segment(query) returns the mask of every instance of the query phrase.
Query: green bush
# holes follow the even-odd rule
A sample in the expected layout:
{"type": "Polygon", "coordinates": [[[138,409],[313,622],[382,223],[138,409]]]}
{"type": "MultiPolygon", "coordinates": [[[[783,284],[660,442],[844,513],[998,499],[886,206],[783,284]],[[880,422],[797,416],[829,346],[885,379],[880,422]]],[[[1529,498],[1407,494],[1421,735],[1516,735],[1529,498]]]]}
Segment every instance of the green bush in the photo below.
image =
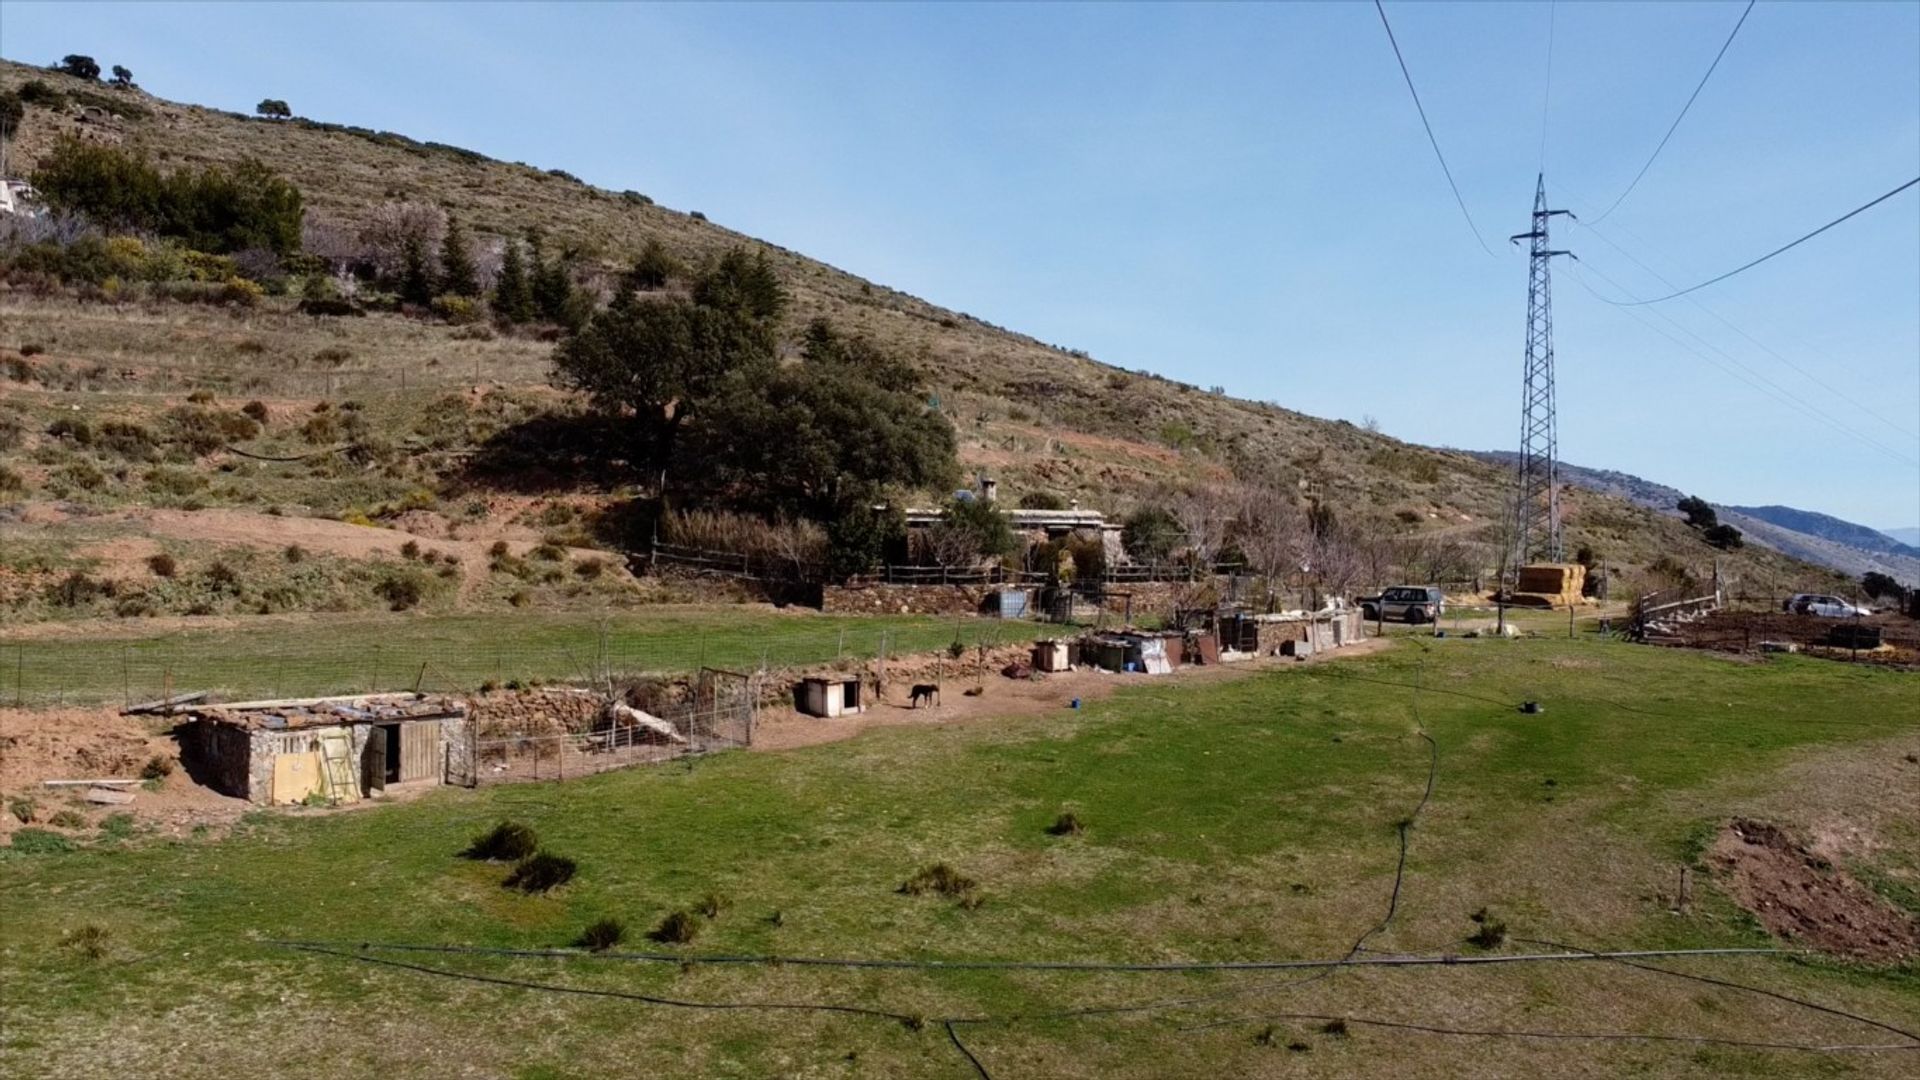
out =
{"type": "Polygon", "coordinates": [[[62,853],[74,850],[74,843],[63,835],[44,829],[28,827],[16,831],[11,839],[10,850],[19,854],[32,855],[42,855],[62,853]]]}
{"type": "Polygon", "coordinates": [[[566,883],[575,876],[577,865],[573,859],[541,851],[519,861],[503,883],[505,887],[519,890],[525,893],[545,893],[566,883]]]}
{"type": "Polygon", "coordinates": [[[587,926],[577,941],[579,946],[595,952],[603,952],[620,944],[625,935],[625,926],[619,919],[603,918],[587,926]]]}
{"type": "Polygon", "coordinates": [[[224,254],[258,248],[284,256],[299,251],[303,201],[299,190],[257,160],[244,160],[234,165],[209,164],[197,170],[184,167],[164,176],[144,155],[115,146],[68,137],[60,140],[40,162],[32,180],[43,201],[53,210],[80,213],[97,224],[117,230],[139,230],[179,239],[198,250],[224,254]]]}
{"type": "Polygon", "coordinates": [[[667,915],[662,921],[648,936],[654,941],[666,944],[689,944],[697,937],[700,927],[698,919],[691,913],[685,910],[677,910],[667,915]]]}
{"type": "Polygon", "coordinates": [[[512,821],[502,821],[488,832],[476,837],[461,854],[465,858],[490,861],[517,861],[533,855],[537,849],[537,837],[532,827],[512,821]]]}

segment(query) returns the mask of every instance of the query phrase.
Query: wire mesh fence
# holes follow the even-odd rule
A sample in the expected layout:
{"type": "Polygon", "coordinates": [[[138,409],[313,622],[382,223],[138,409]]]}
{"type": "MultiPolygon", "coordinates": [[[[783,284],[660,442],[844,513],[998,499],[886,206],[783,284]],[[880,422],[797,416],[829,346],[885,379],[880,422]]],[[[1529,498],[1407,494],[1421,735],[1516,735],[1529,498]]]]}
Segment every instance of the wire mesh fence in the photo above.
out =
{"type": "Polygon", "coordinates": [[[645,711],[619,704],[593,715],[576,730],[555,731],[512,725],[469,725],[472,780],[478,784],[565,779],[642,764],[657,763],[688,755],[751,746],[760,693],[759,675],[706,668],[686,684],[691,696],[674,704],[649,701],[645,711]]]}
{"type": "Polygon", "coordinates": [[[540,683],[600,684],[605,679],[694,672],[706,666],[750,671],[942,649],[957,641],[969,647],[1061,633],[1061,628],[982,618],[891,617],[719,616],[695,626],[639,615],[613,620],[462,619],[351,623],[290,631],[283,625],[257,630],[185,633],[126,641],[66,639],[0,641],[0,705],[24,707],[137,703],[200,690],[227,701],[411,690],[454,692],[540,683]]]}

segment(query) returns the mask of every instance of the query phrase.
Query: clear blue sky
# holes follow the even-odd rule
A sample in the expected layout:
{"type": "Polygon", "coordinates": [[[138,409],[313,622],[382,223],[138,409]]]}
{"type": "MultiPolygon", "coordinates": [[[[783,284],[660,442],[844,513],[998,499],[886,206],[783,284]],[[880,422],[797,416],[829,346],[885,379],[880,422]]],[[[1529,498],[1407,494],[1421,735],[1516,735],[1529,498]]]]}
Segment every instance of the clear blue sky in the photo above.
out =
{"type": "MultiPolygon", "coordinates": [[[[0,53],[39,63],[76,51],[127,66],[158,95],[246,111],[264,95],[287,99],[299,115],[405,132],[635,190],[935,301],[1117,363],[1330,417],[1376,418],[1387,434],[1466,448],[1508,448],[1516,441],[1527,263],[1504,240],[1525,227],[1539,165],[1549,4],[1390,3],[1388,12],[1468,206],[1498,258],[1483,254],[1452,204],[1371,4],[1112,6],[131,5],[7,3],[0,10],[0,53]]],[[[1767,349],[1683,300],[1636,310],[1652,324],[1773,391],[1757,389],[1584,291],[1571,267],[1556,268],[1561,456],[1574,463],[1623,469],[1728,503],[1788,503],[1887,528],[1920,521],[1920,188],[1697,298],[1767,349]]],[[[1920,174],[1920,3],[1761,3],[1677,134],[1631,197],[1595,231],[1564,228],[1593,288],[1613,295],[1602,274],[1645,297],[1665,290],[1605,240],[1683,285],[1720,273],[1920,174]]],[[[1559,204],[1593,216],[1618,194],[1651,151],[1740,13],[1739,3],[1557,5],[1545,166],[1559,204]]]]}

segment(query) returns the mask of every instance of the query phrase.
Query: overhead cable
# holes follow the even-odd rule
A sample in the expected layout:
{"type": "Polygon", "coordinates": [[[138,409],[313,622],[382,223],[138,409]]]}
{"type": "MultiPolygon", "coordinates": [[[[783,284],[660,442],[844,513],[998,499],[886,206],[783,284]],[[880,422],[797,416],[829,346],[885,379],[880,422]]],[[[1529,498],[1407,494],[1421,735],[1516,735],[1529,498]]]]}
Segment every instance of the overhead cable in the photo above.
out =
{"type": "Polygon", "coordinates": [[[1433,149],[1462,214],[1480,247],[1489,257],[1493,254],[1470,215],[1435,135],[1383,7],[1381,0],[1375,0],[1375,5],[1410,93],[1433,149]]]}
{"type": "Polygon", "coordinates": [[[1602,220],[1621,204],[1634,189],[1667,144],[1716,69],[1755,5],[1755,0],[1749,2],[1705,73],[1653,152],[1620,196],[1593,220],[1597,222],[1602,220]]]}
{"type": "Polygon", "coordinates": [[[1605,301],[1616,306],[1627,307],[1655,304],[1680,297],[1718,283],[1763,263],[1819,235],[1885,201],[1920,184],[1920,177],[1911,180],[1792,241],[1734,269],[1689,287],[1661,296],[1629,302],[1605,301]]]}

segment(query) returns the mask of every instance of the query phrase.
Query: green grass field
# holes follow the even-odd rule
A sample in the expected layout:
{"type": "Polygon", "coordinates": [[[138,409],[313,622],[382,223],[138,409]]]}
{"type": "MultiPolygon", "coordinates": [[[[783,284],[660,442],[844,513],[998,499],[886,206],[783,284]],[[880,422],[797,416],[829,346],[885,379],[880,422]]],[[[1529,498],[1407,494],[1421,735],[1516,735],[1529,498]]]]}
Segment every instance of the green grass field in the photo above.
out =
{"type": "MultiPolygon", "coordinates": [[[[1459,1028],[1679,1036],[1831,1045],[1901,1043],[1888,1032],[1770,998],[1599,962],[1345,970],[1301,984],[1301,972],[1178,974],[877,970],[381,953],[432,973],[274,947],[271,939],[563,947],[599,917],[625,921],[630,951],[893,958],[1160,961],[1337,957],[1384,914],[1395,878],[1400,824],[1419,804],[1430,766],[1423,728],[1438,750],[1431,800],[1411,826],[1398,912],[1371,950],[1476,954],[1469,915],[1484,907],[1513,934],[1600,948],[1767,946],[1771,940],[1702,873],[1690,912],[1673,914],[1663,893],[1729,815],[1756,815],[1802,831],[1837,814],[1873,834],[1853,870],[1920,915],[1916,683],[1911,676],[1789,658],[1760,665],[1595,641],[1401,641],[1383,655],[1197,683],[1139,679],[1089,708],[1038,718],[872,731],[847,742],[782,753],[741,752],[555,784],[438,791],[413,802],[335,814],[257,814],[226,840],[127,841],[76,852],[0,859],[5,1024],[0,1071],[11,1076],[758,1076],[978,1076],[937,1020],[992,1016],[957,1030],[989,1076],[1911,1076],[1920,1053],[1891,1051],[1820,1054],[1695,1042],[1595,1041],[1445,1036],[1363,1025],[1363,1017],[1459,1028]],[[533,825],[547,848],[579,861],[579,877],[550,896],[528,897],[501,887],[506,868],[457,858],[467,840],[503,818],[533,825]],[[720,1002],[840,1003],[935,1020],[924,1025],[844,1013],[678,1008],[550,988],[720,1002]],[[897,890],[909,875],[940,861],[977,880],[977,906],[897,890]],[[711,894],[724,900],[690,945],[654,945],[639,934],[711,894]],[[1066,1019],[1047,1013],[1212,995],[1190,1006],[1066,1019]],[[1079,815],[1085,833],[1057,838],[1045,829],[1064,810],[1079,815]],[[1303,1016],[1354,1018],[1342,1036],[1303,1016]],[[96,958],[73,933],[102,927],[96,958]]],[[[1665,961],[1663,967],[1756,985],[1905,1026],[1920,1027],[1920,966],[1876,968],[1823,958],[1727,957],[1665,961]]],[[[1494,952],[1539,951],[1511,939],[1494,952]]]]}
{"type": "Polygon", "coordinates": [[[761,665],[804,665],[877,655],[883,644],[889,655],[940,649],[958,639],[970,646],[1020,640],[1047,633],[1047,628],[995,620],[892,616],[832,616],[803,611],[665,606],[610,612],[598,619],[591,613],[302,616],[272,621],[253,620],[244,628],[141,635],[138,621],[107,626],[129,636],[61,636],[0,640],[0,704],[95,703],[158,698],[166,687],[179,691],[213,690],[229,699],[405,689],[417,683],[429,690],[471,690],[488,681],[587,680],[608,666],[617,674],[681,672],[709,666],[746,670],[761,665]]]}

